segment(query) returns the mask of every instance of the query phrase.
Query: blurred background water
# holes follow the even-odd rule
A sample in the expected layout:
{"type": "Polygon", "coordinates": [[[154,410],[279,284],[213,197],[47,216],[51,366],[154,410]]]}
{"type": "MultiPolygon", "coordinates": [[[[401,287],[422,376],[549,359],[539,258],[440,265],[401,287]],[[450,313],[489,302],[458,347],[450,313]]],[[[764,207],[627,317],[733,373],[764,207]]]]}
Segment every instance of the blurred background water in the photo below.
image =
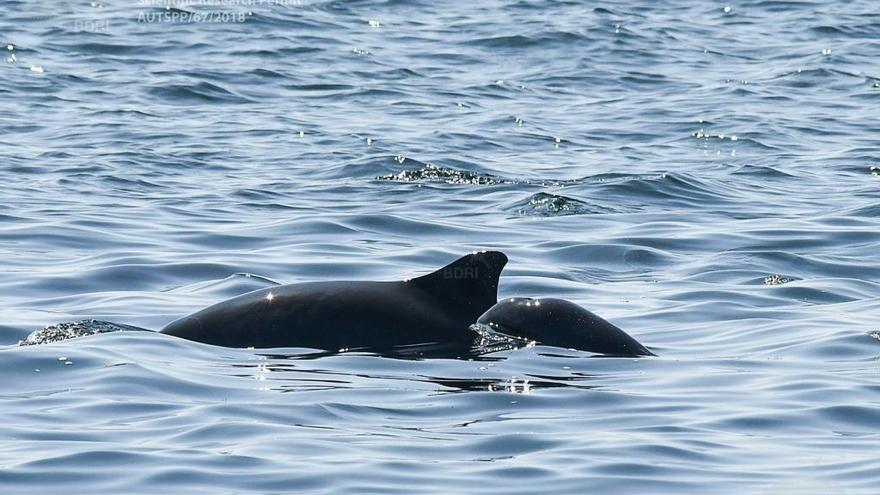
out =
{"type": "Polygon", "coordinates": [[[4,131],[0,152],[0,493],[23,493],[538,493],[873,494],[880,485],[880,341],[880,266],[880,152],[880,11],[874,1],[613,2],[535,1],[267,1],[177,2],[4,0],[0,17],[0,120],[4,131]],[[660,354],[659,359],[615,359],[541,346],[491,354],[479,360],[402,360],[361,353],[317,357],[305,351],[266,352],[217,348],[149,333],[114,333],[29,348],[16,346],[35,327],[89,317],[152,328],[222,299],[277,283],[338,279],[393,280],[426,273],[477,247],[500,249],[512,258],[501,279],[500,295],[570,298],[616,323],[660,354]]]}

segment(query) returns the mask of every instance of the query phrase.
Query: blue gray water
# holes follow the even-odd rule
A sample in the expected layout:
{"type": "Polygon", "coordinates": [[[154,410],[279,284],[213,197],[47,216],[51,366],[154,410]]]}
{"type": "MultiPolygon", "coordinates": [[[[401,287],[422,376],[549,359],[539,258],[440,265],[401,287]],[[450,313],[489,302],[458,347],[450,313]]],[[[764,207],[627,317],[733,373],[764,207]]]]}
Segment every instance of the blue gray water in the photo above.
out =
{"type": "Polygon", "coordinates": [[[161,3],[108,0],[72,2],[5,0],[0,15],[0,119],[4,132],[0,149],[0,493],[11,494],[513,493],[874,494],[880,484],[880,283],[880,66],[880,13],[875,2],[776,1],[575,2],[567,1],[303,1],[161,3]],[[150,333],[114,333],[25,348],[15,345],[34,328],[92,317],[154,329],[203,306],[270,284],[333,279],[393,280],[424,273],[477,248],[501,249],[512,259],[501,278],[501,296],[552,296],[572,299],[622,327],[661,355],[654,359],[619,359],[539,346],[490,354],[479,360],[401,360],[357,352],[317,357],[297,348],[268,352],[217,348],[150,333]]]}

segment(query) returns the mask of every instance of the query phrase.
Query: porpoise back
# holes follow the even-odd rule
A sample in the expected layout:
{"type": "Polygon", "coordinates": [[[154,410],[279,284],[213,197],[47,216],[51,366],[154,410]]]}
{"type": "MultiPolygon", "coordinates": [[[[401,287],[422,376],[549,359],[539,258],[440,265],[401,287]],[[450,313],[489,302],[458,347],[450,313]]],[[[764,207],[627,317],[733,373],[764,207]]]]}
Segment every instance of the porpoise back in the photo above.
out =
{"type": "Polygon", "coordinates": [[[498,279],[508,259],[502,252],[483,251],[469,254],[429,274],[408,280],[391,282],[351,281],[302,283],[258,290],[214,305],[170,323],[161,333],[205,343],[229,347],[273,348],[278,347],[303,347],[333,351],[358,348],[384,350],[400,346],[437,343],[453,346],[467,346],[473,339],[473,332],[468,328],[478,317],[497,302],[498,279]]]}
{"type": "Polygon", "coordinates": [[[532,340],[544,345],[563,347],[616,356],[650,356],[654,354],[621,329],[578,305],[567,300],[552,298],[506,298],[492,307],[478,319],[478,325],[485,325],[493,331],[522,339],[532,340]]]}

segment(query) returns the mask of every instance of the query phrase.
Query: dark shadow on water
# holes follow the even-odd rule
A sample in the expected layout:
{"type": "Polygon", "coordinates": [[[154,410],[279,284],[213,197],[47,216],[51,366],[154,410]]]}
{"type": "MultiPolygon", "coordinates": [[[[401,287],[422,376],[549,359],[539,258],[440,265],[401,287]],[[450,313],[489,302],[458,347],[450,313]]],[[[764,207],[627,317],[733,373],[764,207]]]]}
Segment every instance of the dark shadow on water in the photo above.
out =
{"type": "Polygon", "coordinates": [[[590,390],[598,387],[583,384],[584,377],[561,376],[557,377],[539,377],[532,375],[528,375],[523,379],[511,378],[506,379],[492,378],[451,378],[423,376],[424,381],[436,384],[445,387],[450,390],[444,390],[437,393],[487,392],[503,392],[527,394],[534,390],[556,388],[573,388],[583,390],[590,390]]]}
{"type": "Polygon", "coordinates": [[[305,349],[284,352],[277,349],[267,350],[258,350],[257,355],[272,359],[311,360],[340,355],[355,355],[413,361],[419,361],[427,359],[452,359],[482,361],[499,361],[505,359],[502,357],[489,355],[495,352],[513,349],[509,346],[501,347],[487,347],[478,345],[470,346],[465,346],[434,343],[428,343],[382,348],[357,348],[341,349],[337,351],[328,351],[305,349]]]}
{"type": "MultiPolygon", "coordinates": [[[[267,388],[284,393],[354,388],[361,380],[383,380],[400,381],[401,374],[376,372],[369,373],[342,371],[337,369],[317,368],[307,368],[296,365],[300,361],[311,361],[318,357],[332,357],[334,353],[308,353],[306,354],[258,354],[272,360],[255,363],[241,363],[231,364],[232,368],[248,372],[235,373],[231,375],[240,378],[251,378],[258,373],[265,373],[272,377],[267,388]]],[[[410,380],[417,382],[427,383],[443,387],[434,394],[443,394],[469,392],[503,392],[527,394],[534,390],[556,388],[570,388],[584,390],[593,389],[598,387],[584,384],[595,376],[580,373],[561,375],[534,374],[526,373],[521,376],[466,377],[437,376],[413,373],[410,380]]],[[[502,356],[479,356],[480,360],[499,362],[506,359],[502,356]]],[[[397,358],[394,356],[379,355],[367,353],[356,353],[361,357],[397,358]]]]}

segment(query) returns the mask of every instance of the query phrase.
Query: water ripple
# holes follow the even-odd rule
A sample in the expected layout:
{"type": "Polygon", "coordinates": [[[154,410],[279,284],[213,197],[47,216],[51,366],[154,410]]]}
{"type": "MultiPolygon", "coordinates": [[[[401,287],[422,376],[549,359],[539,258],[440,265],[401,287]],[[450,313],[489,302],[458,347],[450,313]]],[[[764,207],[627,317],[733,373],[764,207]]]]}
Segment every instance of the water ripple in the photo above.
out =
{"type": "Polygon", "coordinates": [[[749,0],[728,4],[683,0],[667,3],[494,0],[447,5],[425,0],[245,2],[146,4],[110,1],[59,3],[9,0],[0,21],[0,118],[6,131],[0,151],[0,287],[3,303],[0,325],[0,493],[397,493],[532,493],[543,484],[559,493],[602,492],[700,494],[876,493],[880,287],[876,101],[880,98],[876,5],[866,0],[827,5],[815,0],[749,0]],[[492,348],[470,360],[439,357],[428,349],[405,349],[393,356],[305,349],[227,350],[144,331],[91,332],[96,329],[156,329],[192,311],[243,293],[280,284],[322,280],[397,280],[429,272],[465,252],[489,247],[509,254],[499,295],[569,298],[627,330],[663,357],[647,359],[604,358],[552,347],[492,348]],[[191,15],[242,14],[235,22],[192,22],[191,15]],[[37,328],[35,339],[75,338],[18,347],[37,328]]]}

